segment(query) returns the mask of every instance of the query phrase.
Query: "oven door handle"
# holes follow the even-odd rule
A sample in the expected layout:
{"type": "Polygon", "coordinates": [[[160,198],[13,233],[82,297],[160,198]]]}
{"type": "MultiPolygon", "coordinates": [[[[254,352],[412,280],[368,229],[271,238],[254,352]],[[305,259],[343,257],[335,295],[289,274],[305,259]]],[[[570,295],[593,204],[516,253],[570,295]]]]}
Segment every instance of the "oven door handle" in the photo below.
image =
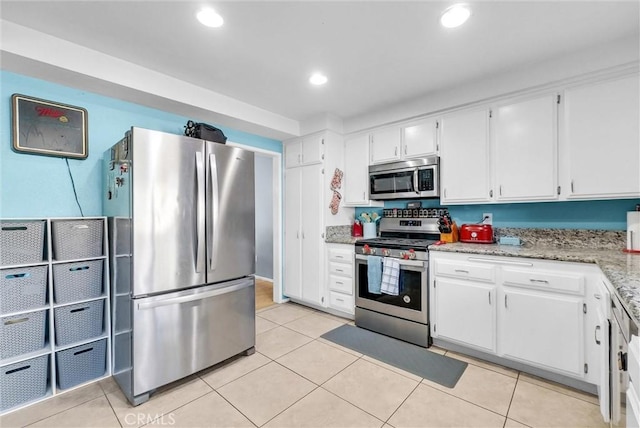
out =
{"type": "MultiPolygon", "coordinates": [[[[399,264],[402,266],[410,266],[423,267],[425,266],[425,262],[420,260],[412,260],[398,259],[399,264]]],[[[365,255],[356,254],[355,256],[356,260],[362,260],[367,261],[368,257],[369,256],[365,255]]]]}

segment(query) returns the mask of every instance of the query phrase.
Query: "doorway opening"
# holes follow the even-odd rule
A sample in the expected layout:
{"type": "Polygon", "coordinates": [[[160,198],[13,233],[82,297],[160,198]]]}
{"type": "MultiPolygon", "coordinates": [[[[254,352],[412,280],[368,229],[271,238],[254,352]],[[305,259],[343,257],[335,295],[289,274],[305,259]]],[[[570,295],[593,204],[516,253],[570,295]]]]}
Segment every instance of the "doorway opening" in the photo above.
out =
{"type": "Polygon", "coordinates": [[[255,156],[256,198],[256,310],[264,308],[276,303],[281,303],[285,301],[282,295],[282,188],[282,154],[254,147],[227,141],[228,145],[239,147],[254,152],[255,156]]]}

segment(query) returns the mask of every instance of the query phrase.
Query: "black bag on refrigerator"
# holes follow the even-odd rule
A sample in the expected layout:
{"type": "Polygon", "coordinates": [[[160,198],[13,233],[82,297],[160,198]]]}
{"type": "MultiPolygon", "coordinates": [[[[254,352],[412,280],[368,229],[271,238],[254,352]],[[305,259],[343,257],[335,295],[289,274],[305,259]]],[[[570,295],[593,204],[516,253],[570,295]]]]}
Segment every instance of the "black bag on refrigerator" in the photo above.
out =
{"type": "Polygon", "coordinates": [[[186,123],[184,134],[187,136],[204,140],[214,142],[225,144],[227,139],[222,130],[210,125],[203,123],[196,123],[190,120],[186,123]]]}

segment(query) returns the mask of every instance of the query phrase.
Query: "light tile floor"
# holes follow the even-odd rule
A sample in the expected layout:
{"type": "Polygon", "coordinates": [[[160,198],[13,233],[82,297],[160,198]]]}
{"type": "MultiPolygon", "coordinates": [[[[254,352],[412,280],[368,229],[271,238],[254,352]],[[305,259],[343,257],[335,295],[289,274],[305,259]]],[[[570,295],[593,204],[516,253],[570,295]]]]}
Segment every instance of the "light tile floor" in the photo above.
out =
{"type": "Polygon", "coordinates": [[[61,395],[0,418],[0,427],[27,426],[50,427],[121,427],[140,426],[187,427],[484,427],[605,427],[595,397],[509,369],[436,348],[429,350],[467,361],[469,365],[456,387],[450,389],[319,338],[323,333],[349,321],[288,302],[258,311],[256,354],[237,358],[161,389],[145,404],[132,408],[111,378],[61,395]]]}

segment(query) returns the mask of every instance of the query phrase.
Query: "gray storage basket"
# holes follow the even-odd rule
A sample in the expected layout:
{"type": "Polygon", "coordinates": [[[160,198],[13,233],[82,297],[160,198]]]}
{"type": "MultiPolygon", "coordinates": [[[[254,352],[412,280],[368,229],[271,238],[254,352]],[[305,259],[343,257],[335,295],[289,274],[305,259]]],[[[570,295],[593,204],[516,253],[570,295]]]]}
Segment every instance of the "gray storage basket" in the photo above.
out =
{"type": "Polygon", "coordinates": [[[54,308],[55,340],[57,346],[62,346],[89,339],[103,335],[103,319],[104,299],[94,301],[54,308]]]}
{"type": "Polygon", "coordinates": [[[31,263],[38,263],[43,261],[45,221],[4,221],[0,223],[0,266],[4,266],[31,263]]]}
{"type": "Polygon", "coordinates": [[[43,310],[5,317],[0,318],[0,359],[5,359],[39,350],[43,348],[45,344],[45,334],[47,310],[43,310]]]}
{"type": "Polygon", "coordinates": [[[6,269],[0,270],[0,314],[4,314],[38,308],[46,305],[47,277],[47,266],[34,266],[32,267],[6,269]]]}
{"type": "Polygon", "coordinates": [[[55,303],[64,303],[100,297],[103,289],[103,270],[104,260],[93,260],[73,263],[58,264],[53,266],[53,291],[55,303]]]}
{"type": "Polygon", "coordinates": [[[38,357],[9,365],[0,368],[0,412],[37,399],[45,396],[47,391],[48,367],[49,355],[43,355],[38,357]]]}
{"type": "Polygon", "coordinates": [[[56,362],[57,384],[60,389],[67,389],[93,379],[99,378],[105,374],[106,366],[106,338],[98,341],[60,351],[56,353],[56,362]]]}
{"type": "Polygon", "coordinates": [[[52,221],[52,232],[53,258],[57,260],[65,260],[98,257],[103,255],[103,230],[104,224],[103,220],[97,219],[93,220],[56,220],[52,221]]]}

